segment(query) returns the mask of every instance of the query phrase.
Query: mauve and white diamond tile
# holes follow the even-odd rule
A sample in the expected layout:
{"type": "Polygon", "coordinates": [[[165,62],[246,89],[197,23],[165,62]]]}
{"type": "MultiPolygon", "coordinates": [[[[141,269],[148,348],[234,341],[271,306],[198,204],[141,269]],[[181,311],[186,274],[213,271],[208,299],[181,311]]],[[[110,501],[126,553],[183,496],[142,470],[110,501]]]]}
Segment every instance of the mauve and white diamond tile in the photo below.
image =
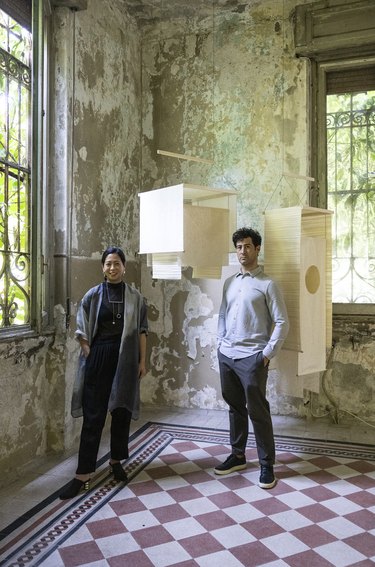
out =
{"type": "Polygon", "coordinates": [[[141,510],[143,511],[121,515],[120,518],[127,530],[130,531],[152,526],[157,525],[160,523],[156,518],[154,514],[149,511],[141,510]]]}
{"type": "Polygon", "coordinates": [[[164,523],[165,529],[177,540],[193,536],[204,533],[207,531],[195,518],[186,518],[177,520],[170,522],[164,523]]]}
{"type": "Polygon", "coordinates": [[[171,565],[177,564],[190,559],[190,556],[180,544],[176,541],[172,541],[167,543],[146,548],[144,551],[155,567],[167,567],[171,565]]]}
{"type": "Polygon", "coordinates": [[[122,521],[118,517],[114,517],[109,519],[98,519],[95,514],[95,520],[86,522],[86,526],[94,540],[97,539],[124,533],[127,531],[122,521]]]}
{"type": "Polygon", "coordinates": [[[139,550],[139,546],[134,537],[129,533],[124,533],[122,534],[114,535],[106,537],[98,538],[95,541],[98,547],[105,558],[113,556],[115,554],[127,553],[133,551],[139,550]]]}
{"type": "Polygon", "coordinates": [[[264,516],[264,514],[251,505],[247,503],[244,504],[225,508],[225,513],[234,520],[238,523],[241,523],[256,519],[264,516]]]}
{"type": "MultiPolygon", "coordinates": [[[[346,519],[354,523],[365,530],[375,529],[375,515],[373,511],[366,509],[360,509],[362,510],[346,515],[346,519]]],[[[375,552],[375,547],[374,550],[375,552]]]]}
{"type": "Polygon", "coordinates": [[[140,501],[144,504],[145,508],[152,510],[153,508],[157,508],[175,503],[175,500],[171,497],[169,493],[165,491],[158,491],[160,492],[144,495],[138,497],[140,501]]]}
{"type": "Polygon", "coordinates": [[[364,554],[366,556],[375,556],[375,535],[365,532],[345,539],[345,543],[355,549],[359,552],[364,554]]]}
{"type": "Polygon", "coordinates": [[[299,528],[307,526],[313,524],[310,520],[295,510],[289,510],[284,512],[274,514],[273,513],[271,517],[273,521],[281,526],[284,530],[288,531],[292,531],[299,528]]]}
{"type": "Polygon", "coordinates": [[[310,488],[302,489],[301,492],[302,493],[310,497],[317,502],[320,502],[332,498],[336,497],[337,493],[330,490],[327,487],[318,485],[310,488]]]}
{"type": "Polygon", "coordinates": [[[327,469],[330,473],[334,474],[337,477],[341,479],[349,479],[353,477],[358,476],[358,471],[357,471],[350,466],[342,464],[340,465],[334,466],[327,469]]]}
{"type": "Polygon", "coordinates": [[[283,478],[283,483],[288,485],[291,489],[299,491],[304,489],[313,488],[319,486],[319,483],[312,479],[301,475],[294,476],[287,478],[283,478]]]}
{"type": "Polygon", "coordinates": [[[196,558],[196,561],[199,567],[211,567],[215,566],[230,567],[243,567],[243,564],[232,555],[229,550],[221,551],[196,558]]]}
{"type": "Polygon", "coordinates": [[[270,537],[282,533],[283,529],[270,518],[266,516],[262,516],[264,517],[258,519],[252,520],[248,522],[244,522],[242,525],[245,529],[257,539],[261,540],[263,538],[270,537]]]}
{"type": "Polygon", "coordinates": [[[133,537],[136,542],[141,549],[145,549],[147,547],[163,544],[173,541],[172,535],[165,529],[163,525],[158,525],[153,527],[137,530],[132,532],[133,537]]]}
{"type": "MultiPolygon", "coordinates": [[[[320,470],[319,467],[315,466],[315,465],[308,461],[299,461],[297,462],[288,464],[288,468],[293,471],[297,474],[303,475],[315,472],[320,470]]],[[[276,467],[276,471],[277,473],[277,469],[276,467]]]]}
{"type": "MultiPolygon", "coordinates": [[[[143,550],[137,550],[139,551],[131,552],[128,554],[120,554],[108,559],[106,565],[102,565],[99,567],[123,567],[127,566],[140,567],[153,567],[152,563],[143,550]]],[[[94,565],[89,567],[95,567],[94,565]]]]}
{"type": "Polygon", "coordinates": [[[186,461],[186,462],[169,465],[171,469],[175,472],[176,475],[181,475],[181,476],[190,472],[201,471],[201,467],[194,461],[186,461]]]}
{"type": "Polygon", "coordinates": [[[216,479],[212,479],[212,480],[204,482],[199,483],[195,485],[195,489],[200,492],[204,496],[209,496],[215,494],[217,494],[228,491],[228,489],[226,485],[216,479]]]}
{"type": "Polygon", "coordinates": [[[218,509],[217,511],[205,513],[195,516],[195,519],[208,531],[222,527],[233,525],[235,524],[235,521],[231,518],[224,512],[218,509]]]}
{"type": "Polygon", "coordinates": [[[282,533],[262,539],[261,542],[271,550],[277,557],[281,558],[285,558],[291,555],[305,551],[310,548],[302,542],[291,533],[286,532],[282,532],[282,533]]]}
{"type": "MultiPolygon", "coordinates": [[[[288,557],[288,567],[332,567],[332,563],[326,560],[315,552],[315,551],[310,549],[298,554],[288,557]]],[[[336,567],[339,567],[337,563],[336,567]]]]}
{"type": "Polygon", "coordinates": [[[196,516],[202,513],[202,511],[209,512],[215,511],[220,508],[212,502],[209,498],[199,498],[201,499],[196,499],[188,501],[182,502],[181,505],[186,511],[186,512],[192,516],[196,516]]]}
{"type": "Polygon", "coordinates": [[[375,494],[372,494],[370,490],[365,492],[361,491],[346,496],[347,499],[357,504],[362,508],[367,508],[373,512],[375,511],[375,494]]]}
{"type": "Polygon", "coordinates": [[[333,535],[338,539],[343,539],[355,535],[364,531],[363,529],[352,522],[343,517],[336,517],[329,520],[324,521],[319,523],[319,526],[327,531],[333,535]]]}
{"type": "Polygon", "coordinates": [[[324,502],[318,503],[298,509],[301,514],[302,514],[310,520],[314,522],[321,522],[332,518],[337,515],[331,510],[324,506],[324,502]]]}
{"type": "Polygon", "coordinates": [[[346,496],[350,494],[352,494],[361,490],[361,489],[346,480],[342,480],[338,479],[327,483],[326,488],[337,494],[341,496],[346,496]]]}
{"type": "Polygon", "coordinates": [[[289,510],[288,506],[275,497],[270,497],[269,499],[265,500],[258,501],[252,502],[252,506],[258,510],[263,514],[269,516],[273,514],[284,512],[289,510]]]}
{"type": "Polygon", "coordinates": [[[245,488],[236,489],[235,492],[239,497],[248,502],[255,503],[253,502],[265,500],[272,498],[272,493],[266,490],[261,489],[257,486],[252,485],[245,488]]]}
{"type": "Polygon", "coordinates": [[[308,526],[294,530],[293,533],[294,536],[311,548],[315,548],[319,545],[327,544],[335,541],[335,537],[319,526],[314,524],[308,526]]]}
{"type": "MultiPolygon", "coordinates": [[[[263,564],[267,562],[274,562],[278,557],[268,548],[258,541],[253,541],[232,548],[231,553],[247,567],[255,567],[263,564]]],[[[283,562],[284,566],[286,564],[283,562]]]]}
{"type": "Polygon", "coordinates": [[[70,567],[81,565],[85,563],[92,563],[104,560],[104,557],[95,541],[88,542],[76,545],[71,545],[64,547],[60,549],[60,554],[64,564],[70,567]]]}
{"type": "Polygon", "coordinates": [[[188,486],[172,489],[168,491],[169,495],[175,500],[173,501],[180,502],[186,500],[191,500],[195,498],[201,498],[202,493],[198,491],[196,487],[190,485],[188,486]]]}
{"type": "Polygon", "coordinates": [[[158,523],[163,523],[189,517],[188,513],[181,505],[176,503],[171,505],[158,508],[153,510],[153,514],[155,518],[160,522],[158,523]]]}
{"type": "Polygon", "coordinates": [[[355,564],[366,559],[364,555],[342,541],[336,541],[331,543],[317,547],[313,550],[317,553],[322,557],[329,561],[335,566],[344,567],[355,564]]]}
{"type": "Polygon", "coordinates": [[[287,563],[281,559],[277,559],[277,560],[267,563],[263,564],[262,567],[289,567],[287,563]]]}
{"type": "Polygon", "coordinates": [[[344,497],[338,497],[332,499],[321,502],[321,504],[331,510],[334,510],[335,514],[340,515],[344,515],[355,512],[361,510],[361,506],[358,505],[344,497]]]}
{"type": "Polygon", "coordinates": [[[245,529],[239,525],[235,525],[215,530],[211,531],[211,535],[217,539],[225,548],[229,549],[236,546],[255,541],[255,538],[245,529]]]}
{"type": "Polygon", "coordinates": [[[188,486],[189,484],[184,478],[176,475],[172,476],[171,476],[164,478],[160,478],[156,481],[163,490],[170,490],[174,488],[179,488],[184,486],[188,486]]]}
{"type": "Polygon", "coordinates": [[[209,554],[215,553],[224,549],[226,547],[211,533],[206,532],[201,534],[194,536],[182,539],[179,542],[182,547],[188,552],[191,557],[195,559],[198,557],[203,556],[209,554]]]}
{"type": "Polygon", "coordinates": [[[306,495],[301,492],[297,493],[293,492],[291,493],[282,494],[277,496],[278,499],[289,507],[295,509],[315,504],[315,500],[306,495]]]}

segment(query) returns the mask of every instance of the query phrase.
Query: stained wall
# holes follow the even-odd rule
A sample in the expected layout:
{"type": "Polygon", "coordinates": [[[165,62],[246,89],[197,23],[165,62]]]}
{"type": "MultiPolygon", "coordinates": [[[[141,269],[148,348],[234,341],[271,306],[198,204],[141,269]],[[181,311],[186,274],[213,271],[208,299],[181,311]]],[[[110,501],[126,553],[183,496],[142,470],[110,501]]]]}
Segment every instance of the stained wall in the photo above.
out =
{"type": "MultiPolygon", "coordinates": [[[[309,159],[309,70],[307,61],[293,57],[293,0],[217,1],[208,10],[207,3],[171,1],[167,19],[154,8],[140,16],[133,2],[114,0],[89,0],[87,10],[73,12],[65,7],[53,10],[51,67],[53,87],[49,112],[50,150],[48,193],[50,197],[50,261],[46,269],[50,279],[54,325],[40,335],[0,343],[2,366],[2,395],[0,399],[0,467],[3,483],[22,473],[22,468],[44,455],[76,449],[81,421],[70,418],[70,399],[78,349],[73,336],[76,307],[83,292],[101,279],[100,254],[109,243],[123,244],[128,256],[127,280],[141,289],[149,303],[149,371],[142,383],[143,405],[220,409],[225,407],[220,392],[216,353],[216,324],[223,280],[236,269],[236,264],[223,268],[222,280],[195,280],[189,268],[184,270],[181,281],[154,281],[145,258],[138,255],[138,192],[182,182],[236,189],[238,193],[238,225],[251,225],[263,232],[263,212],[268,208],[308,203],[308,185],[282,173],[307,174],[309,159]],[[204,164],[157,155],[159,149],[211,159],[213,164],[204,164]]],[[[283,415],[332,415],[332,419],[353,419],[353,414],[370,421],[375,415],[373,360],[374,354],[374,324],[371,318],[334,318],[334,346],[320,393],[301,398],[279,394],[277,372],[271,369],[268,389],[272,412],[283,415]]]]}
{"type": "MultiPolygon", "coordinates": [[[[289,175],[309,176],[310,78],[309,60],[295,58],[293,38],[294,0],[265,0],[244,2],[214,2],[211,12],[203,2],[190,2],[191,10],[185,7],[184,15],[174,13],[173,21],[142,20],[142,75],[143,97],[142,146],[142,191],[183,182],[235,189],[238,195],[238,226],[251,225],[263,233],[264,213],[268,208],[285,207],[309,203],[309,192],[315,190],[314,185],[289,175]],[[158,149],[212,160],[212,164],[197,163],[156,154],[158,149]]],[[[216,352],[216,324],[223,280],[237,267],[225,267],[221,281],[193,280],[189,269],[184,271],[181,282],[150,280],[150,270],[142,264],[142,290],[149,300],[151,317],[150,350],[150,372],[143,382],[144,403],[164,406],[222,408],[216,352]]],[[[333,347],[327,354],[327,371],[321,374],[319,391],[284,395],[279,383],[289,377],[282,377],[275,366],[269,373],[268,396],[274,414],[332,418],[334,421],[348,423],[356,417],[371,421],[375,414],[374,377],[372,365],[374,327],[370,317],[335,317],[333,321],[333,347]]]]}

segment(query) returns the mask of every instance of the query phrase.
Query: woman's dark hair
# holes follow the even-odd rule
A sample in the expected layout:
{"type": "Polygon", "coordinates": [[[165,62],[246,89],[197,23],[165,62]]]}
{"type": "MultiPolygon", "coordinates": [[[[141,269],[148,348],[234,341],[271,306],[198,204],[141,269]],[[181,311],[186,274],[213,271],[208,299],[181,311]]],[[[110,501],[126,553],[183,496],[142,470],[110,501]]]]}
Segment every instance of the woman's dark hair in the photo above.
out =
{"type": "Polygon", "coordinates": [[[262,241],[262,237],[258,231],[254,229],[246,227],[242,227],[235,231],[232,236],[232,240],[235,247],[236,247],[238,241],[243,240],[246,238],[250,237],[254,246],[255,247],[260,246],[262,241]]]}
{"type": "Polygon", "coordinates": [[[101,262],[103,266],[108,255],[113,254],[117,254],[120,258],[123,264],[125,265],[126,261],[125,255],[123,251],[120,247],[113,246],[109,246],[103,253],[102,255],[101,262]]]}

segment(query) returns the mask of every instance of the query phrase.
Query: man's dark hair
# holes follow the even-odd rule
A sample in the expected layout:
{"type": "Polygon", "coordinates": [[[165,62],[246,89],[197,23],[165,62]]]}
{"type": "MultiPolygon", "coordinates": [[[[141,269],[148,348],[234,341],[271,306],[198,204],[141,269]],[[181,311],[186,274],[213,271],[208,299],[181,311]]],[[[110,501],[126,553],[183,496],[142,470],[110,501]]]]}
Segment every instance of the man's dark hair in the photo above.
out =
{"type": "Polygon", "coordinates": [[[238,241],[244,240],[246,238],[250,237],[254,246],[254,247],[261,246],[262,238],[260,234],[257,230],[247,227],[243,227],[238,229],[233,233],[232,238],[233,243],[235,248],[238,241]]]}
{"type": "Polygon", "coordinates": [[[108,255],[113,254],[117,254],[120,258],[123,264],[125,265],[126,261],[125,255],[122,249],[118,247],[114,246],[110,246],[103,252],[101,262],[103,266],[108,255]]]}

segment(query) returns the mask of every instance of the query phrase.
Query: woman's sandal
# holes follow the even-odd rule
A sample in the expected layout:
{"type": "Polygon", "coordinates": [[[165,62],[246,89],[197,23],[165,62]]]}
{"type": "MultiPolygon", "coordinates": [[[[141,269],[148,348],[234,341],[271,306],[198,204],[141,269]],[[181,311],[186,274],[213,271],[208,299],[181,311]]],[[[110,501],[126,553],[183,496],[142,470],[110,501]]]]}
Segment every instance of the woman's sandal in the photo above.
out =
{"type": "Polygon", "coordinates": [[[110,466],[114,476],[114,479],[120,481],[125,481],[125,483],[128,479],[127,475],[122,466],[120,462],[116,462],[118,463],[110,463],[110,466]]]}
{"type": "Polygon", "coordinates": [[[59,496],[61,500],[69,499],[74,497],[78,495],[78,494],[81,490],[85,491],[89,490],[90,486],[90,480],[84,481],[82,481],[76,478],[74,478],[69,484],[66,488],[66,489],[61,492],[59,496]]]}

